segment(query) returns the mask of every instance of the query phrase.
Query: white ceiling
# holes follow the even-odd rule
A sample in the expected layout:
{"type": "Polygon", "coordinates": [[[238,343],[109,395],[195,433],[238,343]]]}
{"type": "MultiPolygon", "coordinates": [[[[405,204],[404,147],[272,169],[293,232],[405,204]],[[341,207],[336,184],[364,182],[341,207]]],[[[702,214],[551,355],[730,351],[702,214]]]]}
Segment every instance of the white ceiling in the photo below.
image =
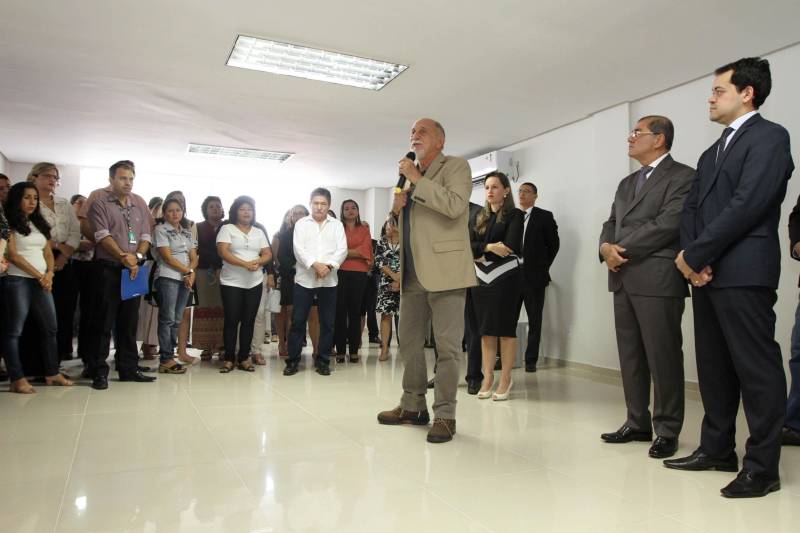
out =
{"type": "Polygon", "coordinates": [[[392,185],[397,159],[407,150],[409,125],[422,115],[438,118],[448,130],[446,153],[468,156],[503,147],[625,101],[633,100],[709,73],[714,67],[741,56],[763,54],[797,42],[798,0],[745,1],[541,0],[408,0],[404,2],[341,0],[284,2],[245,0],[0,0],[0,150],[12,161],[52,160],[62,164],[105,167],[121,157],[136,160],[139,171],[209,176],[251,172],[255,179],[280,179],[357,188],[392,185]],[[378,92],[225,67],[225,62],[238,33],[271,38],[411,65],[409,70],[378,92]],[[186,157],[187,142],[259,148],[296,152],[297,156],[283,166],[241,165],[186,157]]]}

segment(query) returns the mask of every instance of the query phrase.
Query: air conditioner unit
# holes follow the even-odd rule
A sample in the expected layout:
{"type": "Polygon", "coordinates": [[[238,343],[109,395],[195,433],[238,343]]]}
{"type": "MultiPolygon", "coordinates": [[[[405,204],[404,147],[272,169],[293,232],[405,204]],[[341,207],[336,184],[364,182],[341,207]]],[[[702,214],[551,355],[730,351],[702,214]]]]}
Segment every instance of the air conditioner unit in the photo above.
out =
{"type": "Polygon", "coordinates": [[[473,186],[481,184],[484,180],[485,176],[491,172],[498,171],[505,173],[510,179],[514,177],[513,172],[514,170],[511,152],[503,151],[494,151],[468,160],[472,173],[472,180],[473,186]]]}

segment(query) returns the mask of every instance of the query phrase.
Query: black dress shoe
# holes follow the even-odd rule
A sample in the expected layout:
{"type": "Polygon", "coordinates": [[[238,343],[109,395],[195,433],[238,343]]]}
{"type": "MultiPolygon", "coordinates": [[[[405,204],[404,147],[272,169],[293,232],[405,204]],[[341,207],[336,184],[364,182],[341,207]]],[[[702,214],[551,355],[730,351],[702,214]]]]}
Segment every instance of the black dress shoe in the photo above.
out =
{"type": "Polygon", "coordinates": [[[297,363],[287,363],[283,371],[283,375],[286,376],[290,376],[296,374],[298,371],[298,367],[297,363]]]}
{"type": "Polygon", "coordinates": [[[481,383],[482,382],[473,380],[474,381],[468,381],[467,384],[467,388],[468,394],[472,395],[476,395],[479,391],[480,389],[481,383]]]}
{"type": "Polygon", "coordinates": [[[104,390],[108,389],[108,381],[106,376],[95,376],[92,382],[91,387],[96,390],[104,390]]]}
{"type": "Polygon", "coordinates": [[[800,446],[800,431],[798,431],[788,427],[784,427],[782,434],[782,445],[787,446],[800,446]]]}
{"type": "Polygon", "coordinates": [[[714,470],[728,472],[734,472],[738,471],[738,457],[735,452],[724,458],[715,458],[697,449],[689,456],[672,460],[666,460],[663,462],[665,467],[680,470],[697,471],[714,470]]]}
{"type": "Polygon", "coordinates": [[[157,378],[153,376],[146,376],[139,371],[135,372],[137,373],[126,375],[119,375],[119,381],[124,382],[134,382],[143,383],[154,382],[157,378]]]}
{"type": "Polygon", "coordinates": [[[732,482],[720,490],[723,497],[730,498],[745,498],[762,497],[772,492],[780,490],[780,479],[777,477],[770,477],[761,473],[756,473],[746,470],[742,470],[732,482]]]}
{"type": "Polygon", "coordinates": [[[329,365],[325,364],[319,364],[316,369],[317,373],[323,376],[329,376],[331,373],[329,365]]]}
{"type": "Polygon", "coordinates": [[[534,373],[537,371],[536,364],[535,362],[531,363],[526,362],[525,365],[525,372],[530,373],[534,373]]]}
{"type": "Polygon", "coordinates": [[[674,455],[678,448],[678,437],[672,438],[658,436],[649,450],[648,455],[653,458],[657,458],[661,459],[670,457],[674,455]]]}
{"type": "Polygon", "coordinates": [[[614,432],[601,434],[601,439],[606,442],[611,443],[627,443],[633,441],[646,441],[648,442],[652,440],[652,432],[639,431],[624,425],[621,428],[614,432]]]}

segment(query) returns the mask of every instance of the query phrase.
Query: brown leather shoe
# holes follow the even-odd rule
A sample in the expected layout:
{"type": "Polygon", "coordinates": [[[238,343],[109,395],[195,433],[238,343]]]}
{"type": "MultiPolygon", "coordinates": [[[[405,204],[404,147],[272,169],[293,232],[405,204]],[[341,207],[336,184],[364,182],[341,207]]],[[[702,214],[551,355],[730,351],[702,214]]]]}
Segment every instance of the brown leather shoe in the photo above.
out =
{"type": "Polygon", "coordinates": [[[433,424],[430,429],[427,436],[427,441],[433,443],[443,443],[452,440],[456,432],[456,419],[445,419],[437,417],[434,420],[433,424]]]}
{"type": "Polygon", "coordinates": [[[411,424],[414,425],[427,425],[430,421],[430,417],[427,410],[418,412],[405,410],[399,406],[392,410],[380,412],[377,417],[379,423],[389,425],[411,424]]]}

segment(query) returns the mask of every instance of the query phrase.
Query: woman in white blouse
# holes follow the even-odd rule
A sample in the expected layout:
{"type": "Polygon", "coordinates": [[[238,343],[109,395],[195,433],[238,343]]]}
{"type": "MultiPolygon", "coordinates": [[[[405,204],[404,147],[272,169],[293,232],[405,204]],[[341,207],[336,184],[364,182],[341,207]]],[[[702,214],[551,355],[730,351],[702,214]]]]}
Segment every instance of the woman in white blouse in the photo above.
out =
{"type": "Polygon", "coordinates": [[[39,193],[39,201],[41,214],[51,228],[51,235],[48,243],[54,255],[54,275],[52,295],[55,304],[58,328],[57,337],[59,360],[72,359],[73,348],[72,337],[73,329],[71,307],[71,294],[75,291],[76,279],[69,259],[80,244],[80,225],[74,210],[67,199],[54,195],[60,180],[60,172],[54,164],[47,162],[41,162],[33,165],[26,179],[35,185],[39,193]]]}
{"type": "Polygon", "coordinates": [[[249,352],[252,340],[255,319],[262,296],[263,268],[271,260],[272,255],[265,233],[255,225],[255,201],[247,196],[241,196],[235,199],[229,210],[229,220],[220,227],[216,240],[218,253],[223,262],[220,278],[220,282],[224,313],[224,328],[223,333],[225,352],[225,361],[220,370],[221,374],[229,372],[235,367],[245,371],[254,371],[253,365],[249,358],[249,352]],[[236,353],[237,333],[239,343],[238,354],[236,353]]]}
{"type": "Polygon", "coordinates": [[[45,382],[49,385],[71,386],[72,382],[59,373],[56,340],[56,317],[52,294],[54,258],[49,242],[51,229],[40,213],[37,188],[31,183],[22,181],[11,188],[6,205],[8,222],[11,229],[7,252],[9,266],[7,274],[2,281],[6,318],[3,322],[2,347],[0,351],[4,354],[9,377],[11,392],[29,394],[37,392],[26,380],[20,357],[20,340],[26,319],[31,315],[39,328],[42,363],[44,367],[45,382]]]}

